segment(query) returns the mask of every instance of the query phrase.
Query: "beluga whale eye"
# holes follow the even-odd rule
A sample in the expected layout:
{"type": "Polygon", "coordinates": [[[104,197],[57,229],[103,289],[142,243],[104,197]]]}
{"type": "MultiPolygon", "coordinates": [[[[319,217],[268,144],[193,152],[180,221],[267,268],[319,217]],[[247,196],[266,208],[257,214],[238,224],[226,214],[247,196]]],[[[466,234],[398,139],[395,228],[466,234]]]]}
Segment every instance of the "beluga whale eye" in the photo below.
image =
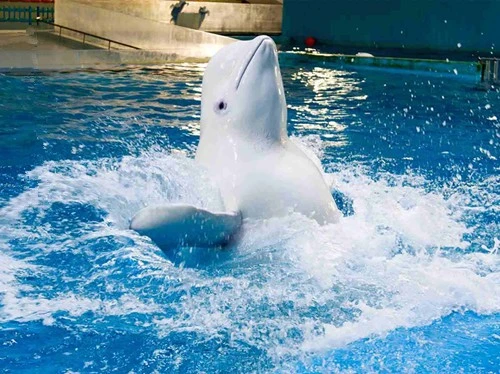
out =
{"type": "Polygon", "coordinates": [[[216,113],[224,113],[227,109],[227,103],[224,99],[220,99],[222,100],[217,101],[214,108],[216,113]]]}

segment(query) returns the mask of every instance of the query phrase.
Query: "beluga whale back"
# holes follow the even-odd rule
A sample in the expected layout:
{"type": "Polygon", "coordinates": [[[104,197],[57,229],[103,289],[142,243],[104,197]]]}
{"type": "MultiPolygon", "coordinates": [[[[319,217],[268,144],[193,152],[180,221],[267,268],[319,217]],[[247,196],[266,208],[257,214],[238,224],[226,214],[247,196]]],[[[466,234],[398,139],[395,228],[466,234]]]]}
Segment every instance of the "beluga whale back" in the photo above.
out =
{"type": "Polygon", "coordinates": [[[334,223],[338,221],[340,213],[324,180],[322,170],[287,136],[287,108],[276,48],[272,39],[266,36],[260,36],[250,41],[239,41],[222,48],[210,61],[203,76],[201,109],[200,138],[195,158],[200,165],[206,168],[219,187],[225,208],[225,212],[213,212],[183,204],[167,204],[147,207],[138,212],[131,222],[131,229],[148,236],[163,249],[178,246],[220,246],[226,244],[238,230],[245,219],[262,219],[285,216],[291,213],[300,213],[322,224],[334,223]]]}

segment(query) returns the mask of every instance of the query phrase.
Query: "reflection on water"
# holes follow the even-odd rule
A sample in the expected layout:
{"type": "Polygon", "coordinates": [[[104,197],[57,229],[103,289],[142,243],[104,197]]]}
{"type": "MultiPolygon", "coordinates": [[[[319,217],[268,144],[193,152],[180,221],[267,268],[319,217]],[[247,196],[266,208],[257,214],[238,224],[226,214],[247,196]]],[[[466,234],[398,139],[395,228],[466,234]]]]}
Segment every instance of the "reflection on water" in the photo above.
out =
{"type": "Polygon", "coordinates": [[[201,79],[206,64],[170,64],[161,67],[113,72],[84,72],[68,74],[55,73],[43,76],[2,76],[3,85],[0,90],[0,123],[9,124],[0,130],[4,136],[0,137],[0,144],[4,153],[4,161],[14,156],[19,148],[28,145],[39,145],[39,152],[45,152],[59,142],[65,144],[72,143],[68,150],[73,154],[79,154],[82,147],[95,152],[104,151],[107,146],[110,152],[116,149],[133,148],[133,139],[143,144],[150,139],[149,135],[158,129],[165,134],[160,141],[158,135],[150,144],[158,143],[167,148],[171,143],[171,137],[166,134],[173,129],[182,137],[174,136],[176,142],[181,141],[191,143],[199,134],[199,109],[201,98],[201,79]]]}
{"type": "Polygon", "coordinates": [[[364,81],[355,73],[342,70],[315,67],[309,70],[301,68],[291,73],[289,79],[297,86],[302,89],[287,92],[289,99],[289,109],[296,111],[294,127],[298,130],[310,131],[312,132],[321,130],[324,139],[329,146],[336,147],[346,146],[349,138],[341,132],[346,129],[342,122],[351,115],[350,111],[360,106],[367,97],[362,91],[361,85],[364,81]],[[302,105],[291,105],[294,96],[299,97],[303,90],[312,91],[314,95],[308,95],[307,99],[299,101],[302,105]]]}

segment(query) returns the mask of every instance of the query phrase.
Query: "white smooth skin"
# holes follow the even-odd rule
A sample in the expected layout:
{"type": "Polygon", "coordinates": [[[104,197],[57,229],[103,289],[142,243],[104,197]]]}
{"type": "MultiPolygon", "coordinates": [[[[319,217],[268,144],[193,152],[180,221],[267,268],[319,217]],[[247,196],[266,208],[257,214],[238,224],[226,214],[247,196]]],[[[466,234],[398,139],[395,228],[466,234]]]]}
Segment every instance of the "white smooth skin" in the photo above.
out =
{"type": "Polygon", "coordinates": [[[340,214],[320,171],[313,161],[288,138],[286,129],[287,119],[287,108],[275,44],[270,37],[261,36],[249,41],[240,41],[224,47],[210,61],[203,77],[201,115],[201,134],[195,160],[206,167],[218,184],[227,210],[240,212],[243,218],[259,219],[284,216],[293,212],[297,212],[314,219],[321,224],[338,222],[340,214]]]}

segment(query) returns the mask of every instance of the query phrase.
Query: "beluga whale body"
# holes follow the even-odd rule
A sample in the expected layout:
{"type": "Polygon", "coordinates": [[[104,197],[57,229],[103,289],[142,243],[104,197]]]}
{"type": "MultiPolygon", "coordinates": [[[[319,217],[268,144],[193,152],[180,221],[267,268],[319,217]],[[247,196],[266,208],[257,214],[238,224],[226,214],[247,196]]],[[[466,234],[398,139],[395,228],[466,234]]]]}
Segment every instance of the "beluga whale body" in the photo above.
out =
{"type": "Polygon", "coordinates": [[[336,223],[341,215],[324,180],[321,168],[287,136],[287,108],[276,48],[272,39],[266,36],[260,36],[250,41],[239,41],[222,48],[210,61],[205,70],[202,86],[201,121],[201,132],[195,160],[206,169],[218,186],[225,208],[224,212],[214,212],[184,204],[167,204],[147,207],[138,212],[132,220],[130,228],[149,237],[162,249],[179,246],[222,246],[228,243],[246,219],[262,219],[285,216],[293,212],[302,214],[322,224],[336,223]]]}

